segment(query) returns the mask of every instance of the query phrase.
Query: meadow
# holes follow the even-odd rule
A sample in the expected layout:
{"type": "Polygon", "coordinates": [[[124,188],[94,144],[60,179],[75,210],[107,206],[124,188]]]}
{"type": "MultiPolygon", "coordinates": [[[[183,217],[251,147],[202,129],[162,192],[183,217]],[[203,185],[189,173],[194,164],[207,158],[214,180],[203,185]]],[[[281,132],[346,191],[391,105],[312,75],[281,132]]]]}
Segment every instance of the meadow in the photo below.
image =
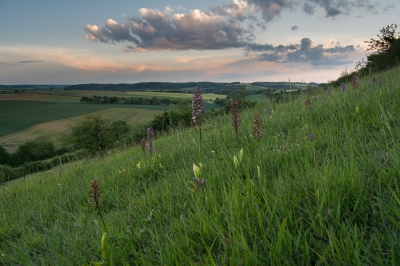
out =
{"type": "Polygon", "coordinates": [[[135,147],[122,151],[115,151],[102,158],[93,158],[62,165],[55,169],[9,182],[0,186],[0,263],[6,265],[97,265],[93,262],[101,262],[105,265],[400,265],[400,146],[400,104],[399,67],[385,72],[360,78],[358,85],[354,89],[350,83],[311,95],[303,94],[296,100],[281,104],[261,102],[253,109],[239,112],[241,121],[237,139],[229,114],[202,123],[201,128],[174,131],[168,135],[157,135],[154,141],[154,153],[135,147]]]}

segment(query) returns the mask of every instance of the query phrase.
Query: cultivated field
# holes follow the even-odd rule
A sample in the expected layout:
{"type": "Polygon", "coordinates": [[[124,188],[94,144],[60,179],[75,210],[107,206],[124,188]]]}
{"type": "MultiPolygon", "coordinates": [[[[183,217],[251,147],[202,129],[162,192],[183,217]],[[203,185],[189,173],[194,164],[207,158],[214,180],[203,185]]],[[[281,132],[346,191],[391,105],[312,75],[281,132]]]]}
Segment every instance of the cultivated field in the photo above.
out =
{"type": "Polygon", "coordinates": [[[268,96],[263,94],[252,94],[247,96],[246,95],[245,99],[251,101],[270,101],[268,96]]]}
{"type": "MultiPolygon", "coordinates": [[[[68,118],[41,123],[20,131],[0,137],[0,145],[3,145],[10,152],[15,151],[15,147],[22,143],[36,138],[40,136],[45,136],[53,140],[57,145],[59,137],[69,129],[69,126],[74,124],[84,119],[85,115],[79,115],[68,118]]],[[[102,115],[112,121],[119,120],[123,120],[129,123],[145,122],[153,119],[153,117],[161,112],[160,110],[143,109],[133,108],[123,108],[111,108],[94,112],[93,113],[102,115]]]]}
{"type": "MultiPolygon", "coordinates": [[[[57,142],[60,135],[68,129],[68,125],[81,121],[86,113],[98,113],[103,115],[110,120],[123,120],[130,123],[149,121],[156,115],[169,108],[167,105],[139,105],[117,104],[84,104],[79,102],[82,96],[92,97],[94,95],[101,96],[133,98],[151,98],[153,97],[175,99],[192,99],[192,94],[152,92],[128,93],[113,91],[85,91],[63,90],[26,90],[26,93],[20,93],[0,94],[0,145],[4,146],[10,152],[15,151],[16,147],[22,143],[36,138],[43,135],[47,136],[57,142]]],[[[212,103],[211,99],[227,97],[225,95],[204,94],[206,111],[221,107],[212,103]]]]}
{"type": "MultiPolygon", "coordinates": [[[[159,98],[178,99],[192,99],[193,95],[194,94],[184,93],[179,93],[159,92],[126,92],[130,97],[141,98],[150,98],[155,97],[159,98]]],[[[217,98],[221,99],[226,98],[226,95],[214,94],[203,94],[202,96],[205,101],[214,100],[217,98]]]]}

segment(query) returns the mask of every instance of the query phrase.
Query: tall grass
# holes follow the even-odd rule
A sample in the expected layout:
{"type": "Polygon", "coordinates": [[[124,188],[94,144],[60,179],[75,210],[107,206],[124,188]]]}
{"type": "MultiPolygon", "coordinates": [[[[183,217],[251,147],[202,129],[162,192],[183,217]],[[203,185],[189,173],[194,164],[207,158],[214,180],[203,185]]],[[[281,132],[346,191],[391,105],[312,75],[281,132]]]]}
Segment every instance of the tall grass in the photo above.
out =
{"type": "Polygon", "coordinates": [[[5,265],[82,265],[103,259],[100,242],[103,230],[99,215],[89,207],[87,194],[92,179],[99,179],[102,191],[102,214],[108,226],[108,265],[361,265],[398,265],[400,261],[400,151],[399,147],[400,129],[400,86],[398,82],[400,67],[375,76],[383,83],[373,82],[373,76],[361,78],[355,90],[348,84],[345,93],[339,87],[313,95],[305,95],[289,103],[275,104],[260,102],[254,110],[240,112],[241,126],[237,133],[244,152],[239,167],[235,167],[233,157],[239,154],[235,131],[230,124],[230,114],[202,124],[202,142],[198,142],[198,133],[194,130],[176,130],[170,136],[156,137],[153,156],[145,156],[139,146],[104,158],[75,162],[47,172],[33,175],[0,186],[0,262],[5,265]],[[259,114],[263,124],[263,137],[255,141],[252,135],[253,114],[259,114]],[[194,182],[192,166],[198,159],[199,144],[202,150],[201,184],[194,182]],[[308,98],[312,105],[305,103],[308,98]]]}

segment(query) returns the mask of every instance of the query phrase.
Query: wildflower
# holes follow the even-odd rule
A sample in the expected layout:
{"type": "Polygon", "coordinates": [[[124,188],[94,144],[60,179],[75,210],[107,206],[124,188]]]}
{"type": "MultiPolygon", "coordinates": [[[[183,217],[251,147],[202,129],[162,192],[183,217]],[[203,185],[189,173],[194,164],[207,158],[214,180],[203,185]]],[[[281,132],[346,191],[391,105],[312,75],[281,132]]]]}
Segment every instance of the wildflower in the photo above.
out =
{"type": "Polygon", "coordinates": [[[346,85],[347,84],[343,83],[342,82],[341,87],[342,92],[346,91],[347,87],[346,89],[346,85]]]}
{"type": "Polygon", "coordinates": [[[242,147],[239,153],[239,162],[241,162],[243,158],[243,149],[242,147]]]}
{"type": "Polygon", "coordinates": [[[260,140],[264,134],[263,129],[264,126],[260,118],[259,114],[255,114],[253,117],[253,122],[254,124],[252,132],[253,133],[253,137],[257,140],[257,139],[260,140]]]}
{"type": "Polygon", "coordinates": [[[199,86],[197,86],[193,94],[192,105],[192,121],[196,124],[201,124],[201,119],[205,112],[204,107],[204,102],[202,98],[201,89],[199,86]]]}
{"type": "Polygon", "coordinates": [[[202,98],[201,91],[201,87],[197,86],[193,94],[192,105],[192,120],[194,124],[199,126],[199,152],[200,164],[202,160],[202,140],[201,123],[204,118],[204,112],[205,114],[204,106],[204,102],[202,98]]]}
{"type": "Polygon", "coordinates": [[[142,139],[140,142],[140,146],[143,152],[145,152],[146,146],[146,139],[142,139]]]}
{"type": "Polygon", "coordinates": [[[152,128],[153,127],[149,127],[147,130],[147,139],[149,143],[149,151],[150,155],[152,155],[154,151],[154,147],[153,143],[154,137],[154,132],[152,128]]]}
{"type": "Polygon", "coordinates": [[[237,169],[237,168],[239,165],[239,161],[237,157],[235,156],[233,156],[233,160],[235,169],[237,169]]]}
{"type": "Polygon", "coordinates": [[[353,75],[352,78],[352,88],[354,89],[358,87],[359,81],[358,77],[355,75],[353,75]]]}
{"type": "MultiPolygon", "coordinates": [[[[197,178],[193,178],[192,181],[197,187],[204,187],[206,183],[205,180],[206,179],[201,178],[203,179],[197,178]]],[[[192,190],[193,192],[195,191],[193,190],[192,190]]]]}
{"type": "Polygon", "coordinates": [[[316,140],[316,135],[311,133],[309,136],[310,139],[312,140],[316,140]]]}
{"type": "Polygon", "coordinates": [[[305,104],[307,108],[311,108],[312,106],[312,104],[309,98],[308,97],[305,101],[305,104]]]}
{"type": "Polygon", "coordinates": [[[239,146],[238,132],[240,124],[240,120],[238,108],[238,104],[234,97],[231,101],[231,115],[232,125],[235,129],[236,139],[239,146]]]}
{"type": "Polygon", "coordinates": [[[379,80],[379,85],[382,86],[382,80],[379,80]]]}
{"type": "Polygon", "coordinates": [[[267,115],[268,114],[268,110],[266,109],[264,109],[263,113],[265,114],[263,115],[267,115]]]}
{"type": "Polygon", "coordinates": [[[193,171],[195,178],[199,178],[201,173],[201,171],[199,167],[195,164],[193,162],[193,171]]]}
{"type": "Polygon", "coordinates": [[[137,168],[140,169],[141,169],[141,161],[139,161],[136,165],[137,168]]]}
{"type": "Polygon", "coordinates": [[[239,128],[240,124],[240,120],[238,108],[238,104],[235,98],[234,97],[231,101],[231,114],[232,126],[235,128],[236,132],[239,128]]]}
{"type": "Polygon", "coordinates": [[[99,207],[101,199],[102,194],[101,193],[100,183],[99,180],[95,179],[93,179],[90,184],[91,188],[88,192],[89,200],[89,204],[95,209],[99,210],[99,207]]]}
{"type": "Polygon", "coordinates": [[[376,81],[376,77],[374,75],[373,80],[374,84],[376,81]]]}

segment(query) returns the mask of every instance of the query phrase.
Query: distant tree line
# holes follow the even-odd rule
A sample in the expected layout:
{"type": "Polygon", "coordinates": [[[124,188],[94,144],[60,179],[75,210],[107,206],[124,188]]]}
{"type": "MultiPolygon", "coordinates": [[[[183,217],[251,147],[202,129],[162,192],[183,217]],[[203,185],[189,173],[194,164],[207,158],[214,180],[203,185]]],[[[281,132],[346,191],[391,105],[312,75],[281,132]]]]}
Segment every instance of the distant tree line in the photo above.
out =
{"type": "Polygon", "coordinates": [[[190,100],[176,99],[162,98],[160,99],[156,97],[148,98],[130,98],[120,97],[122,98],[117,97],[101,96],[96,96],[96,95],[91,98],[86,96],[81,97],[80,102],[83,103],[107,104],[125,104],[148,105],[164,105],[177,104],[182,101],[190,102],[190,100]]]}
{"type": "Polygon", "coordinates": [[[127,84],[123,83],[117,84],[96,84],[98,83],[70,85],[64,88],[64,90],[95,90],[118,91],[144,91],[148,90],[155,91],[167,91],[180,90],[184,89],[186,90],[180,92],[192,92],[196,86],[202,87],[203,92],[206,93],[205,89],[209,89],[211,88],[216,89],[233,88],[239,86],[240,82],[223,83],[207,82],[186,82],[182,83],[164,82],[139,82],[141,83],[127,84]],[[194,88],[192,89],[187,89],[188,88],[194,88]]]}
{"type": "Polygon", "coordinates": [[[27,84],[24,84],[20,85],[0,85],[0,89],[52,89],[50,88],[58,89],[66,87],[66,85],[37,85],[27,84]]]}
{"type": "MultiPolygon", "coordinates": [[[[94,90],[117,91],[153,91],[166,92],[189,93],[193,93],[195,86],[200,86],[203,93],[226,94],[225,95],[238,90],[240,86],[245,86],[239,82],[222,83],[212,82],[186,82],[182,83],[164,82],[139,82],[141,83],[129,84],[99,84],[95,83],[87,84],[78,84],[65,87],[64,90],[94,90]]],[[[274,89],[297,89],[299,84],[300,83],[278,82],[254,82],[250,84],[253,85],[274,89]]]]}

